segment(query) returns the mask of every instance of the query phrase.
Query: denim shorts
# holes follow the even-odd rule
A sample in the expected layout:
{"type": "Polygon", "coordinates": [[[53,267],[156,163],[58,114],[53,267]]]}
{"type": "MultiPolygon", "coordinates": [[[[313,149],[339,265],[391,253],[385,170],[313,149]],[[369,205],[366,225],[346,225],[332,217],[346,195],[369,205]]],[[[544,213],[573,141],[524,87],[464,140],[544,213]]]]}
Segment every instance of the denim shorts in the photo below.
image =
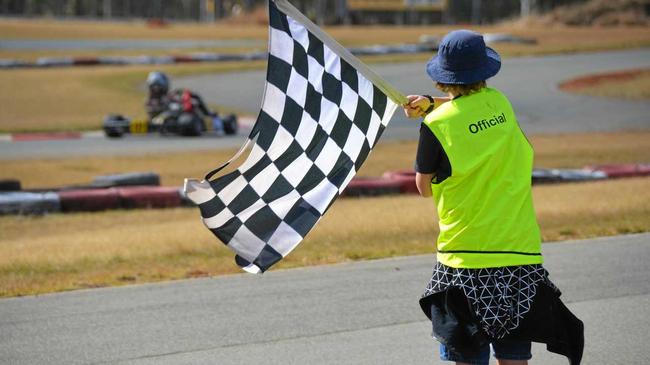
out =
{"type": "MultiPolygon", "coordinates": [[[[518,341],[498,340],[491,343],[495,358],[506,360],[528,360],[532,358],[530,341],[518,341]]],[[[447,347],[441,344],[440,347],[440,359],[446,361],[464,362],[474,365],[488,365],[490,358],[490,346],[488,345],[484,346],[478,353],[468,354],[461,354],[452,352],[447,349],[447,347]]]]}

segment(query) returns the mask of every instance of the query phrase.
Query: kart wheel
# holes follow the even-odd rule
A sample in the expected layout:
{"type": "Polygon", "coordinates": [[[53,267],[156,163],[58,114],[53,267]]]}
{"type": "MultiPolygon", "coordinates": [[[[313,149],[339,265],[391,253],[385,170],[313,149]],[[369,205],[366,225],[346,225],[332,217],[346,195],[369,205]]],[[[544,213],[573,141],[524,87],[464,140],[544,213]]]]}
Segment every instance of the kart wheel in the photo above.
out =
{"type": "Polygon", "coordinates": [[[184,131],[184,135],[189,136],[200,136],[202,133],[204,127],[203,122],[201,119],[197,118],[192,121],[192,122],[188,128],[184,131]]]}
{"type": "Polygon", "coordinates": [[[160,134],[164,136],[166,136],[172,134],[173,134],[173,120],[169,119],[168,119],[164,121],[160,127],[160,134]]]}
{"type": "Polygon", "coordinates": [[[105,129],[105,133],[107,137],[112,138],[119,138],[123,136],[123,132],[121,129],[117,128],[112,128],[108,129],[105,129]]]}
{"type": "Polygon", "coordinates": [[[238,128],[238,124],[236,115],[232,114],[223,119],[224,131],[226,135],[233,135],[237,133],[238,128]]]}

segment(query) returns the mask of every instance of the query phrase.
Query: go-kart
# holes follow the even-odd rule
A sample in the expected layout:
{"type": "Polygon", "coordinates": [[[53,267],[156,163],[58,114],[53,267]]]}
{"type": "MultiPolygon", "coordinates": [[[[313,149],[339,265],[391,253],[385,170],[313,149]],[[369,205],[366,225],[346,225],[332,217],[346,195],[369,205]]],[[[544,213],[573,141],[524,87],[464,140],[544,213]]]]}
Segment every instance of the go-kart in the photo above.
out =
{"type": "MultiPolygon", "coordinates": [[[[117,114],[110,114],[104,118],[103,127],[106,137],[117,138],[122,137],[125,133],[138,134],[154,133],[158,132],[163,135],[199,136],[207,131],[206,123],[203,117],[192,108],[184,108],[179,102],[171,101],[165,110],[150,120],[132,120],[124,116],[117,114]]],[[[220,120],[223,130],[226,135],[232,135],[237,133],[238,124],[236,115],[230,114],[220,120]]],[[[212,123],[216,122],[213,118],[212,123]]]]}

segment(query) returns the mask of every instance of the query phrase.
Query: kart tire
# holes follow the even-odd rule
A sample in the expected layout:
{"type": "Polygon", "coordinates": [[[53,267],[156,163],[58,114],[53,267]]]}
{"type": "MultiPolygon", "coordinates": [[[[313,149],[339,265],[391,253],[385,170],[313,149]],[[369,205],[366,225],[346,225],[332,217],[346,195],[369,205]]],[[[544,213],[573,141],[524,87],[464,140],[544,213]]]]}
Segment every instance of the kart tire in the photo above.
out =
{"type": "Polygon", "coordinates": [[[399,182],[401,185],[401,192],[405,194],[418,194],[419,192],[415,181],[416,173],[414,170],[400,170],[396,171],[389,171],[383,174],[382,178],[388,179],[399,182]]]}
{"type": "Polygon", "coordinates": [[[170,135],[174,133],[174,129],[173,124],[174,126],[174,121],[171,119],[166,119],[162,124],[160,127],[160,131],[159,129],[161,135],[166,136],[170,135]]]}
{"type": "Polygon", "coordinates": [[[606,165],[587,166],[595,171],[599,171],[605,173],[608,178],[622,178],[631,177],[650,176],[650,164],[610,164],[606,165]]]}
{"type": "Polygon", "coordinates": [[[120,138],[122,137],[124,133],[123,130],[119,129],[105,129],[105,133],[107,137],[112,138],[120,138]]]}
{"type": "Polygon", "coordinates": [[[402,183],[399,181],[383,178],[353,178],[341,195],[348,197],[376,196],[402,194],[402,183]]]}
{"type": "Polygon", "coordinates": [[[238,129],[238,124],[236,115],[232,114],[229,115],[223,119],[224,131],[226,135],[233,135],[237,133],[238,129]]]}
{"type": "Polygon", "coordinates": [[[62,191],[58,192],[61,203],[61,211],[66,212],[91,211],[99,211],[111,209],[116,209],[120,207],[120,200],[116,189],[110,188],[108,189],[96,189],[74,190],[62,191]]]}
{"type": "Polygon", "coordinates": [[[199,118],[195,118],[189,128],[185,131],[184,135],[189,136],[200,136],[202,133],[204,129],[204,125],[203,121],[199,118]]]}
{"type": "Polygon", "coordinates": [[[0,180],[0,191],[20,191],[21,189],[21,184],[19,180],[11,179],[4,179],[0,180]]]}
{"type": "Polygon", "coordinates": [[[52,212],[57,212],[61,209],[59,197],[57,193],[51,192],[38,193],[30,192],[4,192],[0,194],[0,215],[7,214],[41,215],[52,212]]]}
{"type": "Polygon", "coordinates": [[[122,115],[118,114],[108,114],[104,119],[104,123],[103,128],[106,136],[110,138],[118,138],[123,136],[127,132],[130,121],[122,115]]]}
{"type": "Polygon", "coordinates": [[[120,198],[121,206],[128,209],[137,208],[160,208],[177,207],[181,205],[181,197],[179,193],[179,189],[174,187],[126,187],[117,189],[120,198]]]}

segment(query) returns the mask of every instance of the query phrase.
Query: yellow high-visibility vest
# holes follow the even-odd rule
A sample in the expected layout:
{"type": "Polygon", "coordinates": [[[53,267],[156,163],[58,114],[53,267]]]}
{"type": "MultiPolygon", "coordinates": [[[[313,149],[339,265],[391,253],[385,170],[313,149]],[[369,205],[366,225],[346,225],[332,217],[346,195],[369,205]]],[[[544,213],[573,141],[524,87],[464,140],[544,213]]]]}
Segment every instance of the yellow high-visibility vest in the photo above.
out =
{"type": "Polygon", "coordinates": [[[483,88],[478,92],[457,98],[440,106],[427,115],[424,121],[439,141],[449,160],[451,167],[451,175],[439,183],[434,176],[431,187],[439,216],[440,233],[437,244],[437,260],[443,264],[458,268],[477,268],[511,266],[542,263],[540,230],[536,220],[531,191],[531,179],[533,159],[533,149],[520,128],[508,99],[495,88],[483,88]]]}

